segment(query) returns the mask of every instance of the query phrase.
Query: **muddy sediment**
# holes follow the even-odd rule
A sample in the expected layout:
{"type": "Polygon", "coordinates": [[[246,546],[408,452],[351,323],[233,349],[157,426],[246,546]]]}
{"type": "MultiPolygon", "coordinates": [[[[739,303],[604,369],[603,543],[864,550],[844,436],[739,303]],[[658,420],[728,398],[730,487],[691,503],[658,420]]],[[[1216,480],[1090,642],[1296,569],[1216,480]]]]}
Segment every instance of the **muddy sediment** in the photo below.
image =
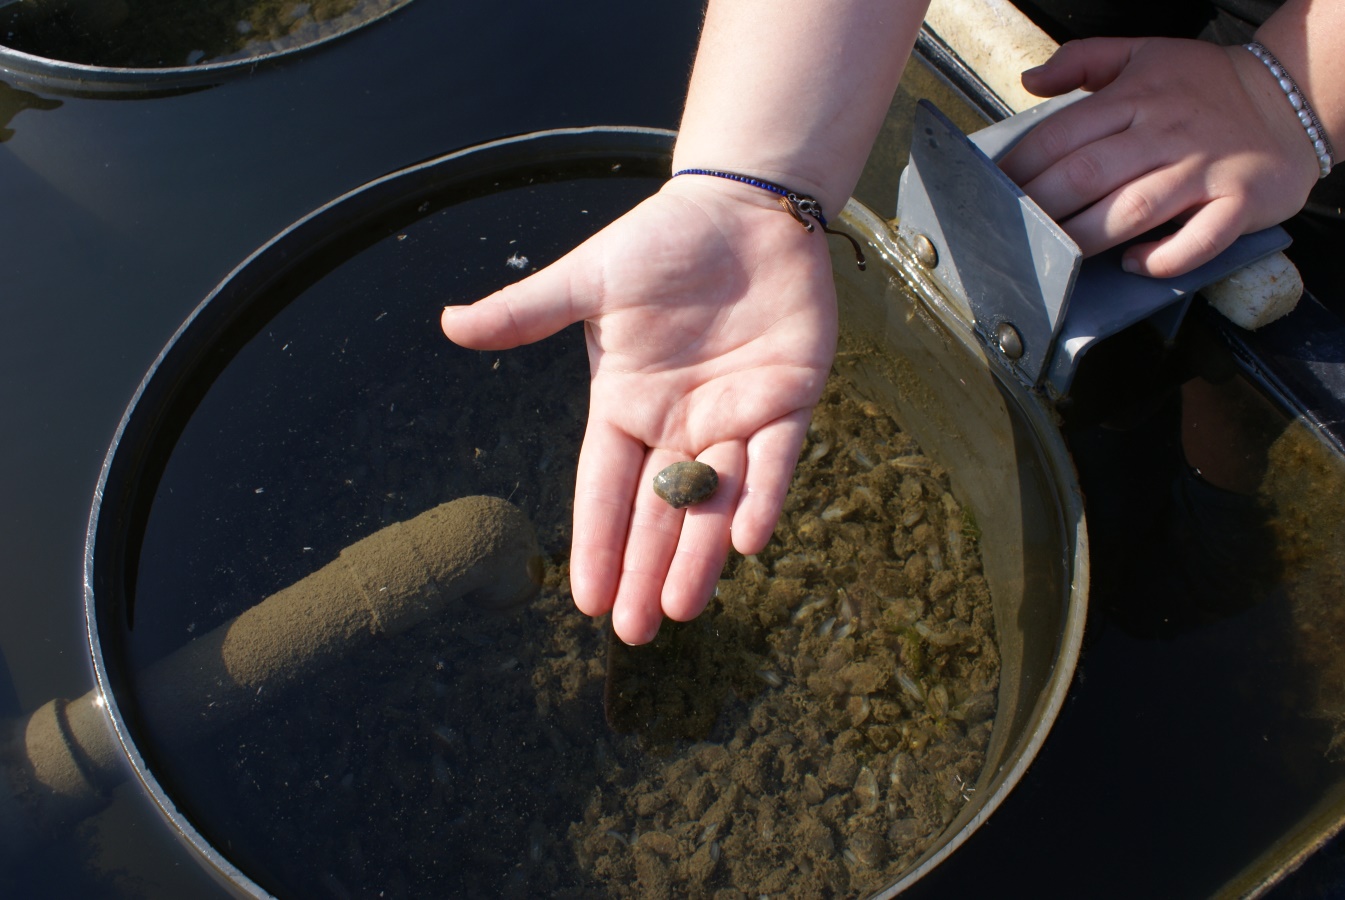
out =
{"type": "MultiPolygon", "coordinates": [[[[765,552],[730,560],[706,614],[687,624],[666,623],[656,642],[632,649],[611,638],[607,624],[578,614],[568,594],[566,509],[536,510],[535,522],[552,557],[541,597],[522,609],[500,614],[469,607],[371,650],[292,701],[260,709],[244,726],[212,744],[207,756],[225,772],[227,800],[238,862],[273,891],[295,896],[861,896],[891,881],[929,846],[973,795],[992,727],[999,668],[988,589],[981,575],[975,524],[953,498],[947,477],[887,413],[833,379],[813,424],[780,526],[765,552]]],[[[552,441],[536,452],[561,453],[552,441]]]]}
{"type": "Polygon", "coordinates": [[[732,562],[705,617],[684,625],[669,623],[651,648],[632,648],[610,641],[605,690],[608,723],[638,743],[648,757],[635,770],[596,786],[571,834],[580,866],[605,886],[609,896],[670,896],[685,892],[803,896],[859,895],[891,881],[923,851],[973,795],[993,719],[999,668],[988,591],[980,575],[974,526],[951,495],[946,477],[880,408],[846,396],[841,382],[833,381],[814,421],[776,539],[762,554],[732,562]]]}

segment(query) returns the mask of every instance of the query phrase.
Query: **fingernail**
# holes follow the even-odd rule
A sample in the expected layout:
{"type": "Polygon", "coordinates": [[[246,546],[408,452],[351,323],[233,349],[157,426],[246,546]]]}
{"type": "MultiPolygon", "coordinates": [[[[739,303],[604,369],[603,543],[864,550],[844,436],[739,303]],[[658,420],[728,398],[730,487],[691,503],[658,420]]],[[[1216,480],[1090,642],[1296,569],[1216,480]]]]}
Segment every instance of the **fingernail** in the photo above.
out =
{"type": "Polygon", "coordinates": [[[1046,68],[1044,64],[1025,69],[1021,74],[1025,77],[1042,71],[1046,68]]]}
{"type": "Polygon", "coordinates": [[[1128,256],[1124,256],[1121,262],[1121,266],[1124,271],[1133,274],[1142,274],[1139,263],[1134,259],[1128,256]]]}

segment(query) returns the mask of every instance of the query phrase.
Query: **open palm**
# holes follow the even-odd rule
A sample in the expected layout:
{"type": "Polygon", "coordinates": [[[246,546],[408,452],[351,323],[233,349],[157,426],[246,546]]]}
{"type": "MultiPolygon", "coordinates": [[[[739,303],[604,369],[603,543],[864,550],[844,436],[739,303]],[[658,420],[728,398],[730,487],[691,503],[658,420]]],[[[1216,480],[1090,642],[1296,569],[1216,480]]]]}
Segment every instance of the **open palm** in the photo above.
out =
{"type": "Polygon", "coordinates": [[[704,610],[732,544],[743,554],[765,546],[776,524],[813,408],[821,393],[836,347],[836,302],[826,242],[809,233],[756,188],[675,178],[658,193],[548,268],[468,307],[446,308],[442,328],[455,343],[479,349],[505,349],[539,340],[583,319],[591,368],[589,420],[578,464],[570,577],[575,603],[590,616],[611,612],[617,636],[636,645],[653,639],[664,616],[686,621],[704,610]],[[717,469],[721,486],[712,499],[686,510],[675,510],[652,493],[652,475],[674,461],[697,458],[717,469]]]}

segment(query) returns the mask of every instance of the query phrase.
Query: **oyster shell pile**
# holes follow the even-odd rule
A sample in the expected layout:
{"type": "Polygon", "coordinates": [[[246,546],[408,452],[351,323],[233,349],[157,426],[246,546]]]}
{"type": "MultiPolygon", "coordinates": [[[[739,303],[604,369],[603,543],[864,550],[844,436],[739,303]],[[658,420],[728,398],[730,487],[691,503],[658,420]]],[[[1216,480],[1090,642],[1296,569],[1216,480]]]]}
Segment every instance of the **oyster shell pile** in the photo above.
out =
{"type": "Polygon", "coordinates": [[[581,821],[570,829],[580,863],[614,896],[671,896],[684,892],[731,895],[848,896],[875,890],[900,875],[972,798],[993,723],[999,667],[988,588],[980,573],[976,528],[952,495],[947,477],[878,405],[848,396],[844,382],[833,378],[817,411],[776,537],[762,554],[732,561],[705,616],[689,624],[666,623],[658,641],[645,649],[610,643],[606,691],[608,722],[631,735],[644,752],[594,790],[581,821]]]}

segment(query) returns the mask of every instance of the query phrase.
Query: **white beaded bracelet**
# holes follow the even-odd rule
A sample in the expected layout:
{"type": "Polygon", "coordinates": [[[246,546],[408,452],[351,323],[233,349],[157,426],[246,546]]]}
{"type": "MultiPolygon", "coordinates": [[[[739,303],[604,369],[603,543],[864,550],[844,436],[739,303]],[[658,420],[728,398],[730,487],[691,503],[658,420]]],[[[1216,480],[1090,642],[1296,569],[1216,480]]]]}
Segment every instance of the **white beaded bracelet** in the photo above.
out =
{"type": "Polygon", "coordinates": [[[1325,178],[1331,171],[1333,164],[1333,150],[1325,131],[1301,90],[1278,59],[1262,44],[1254,41],[1243,46],[1267,67],[1293,107],[1311,142],[1319,163],[1320,178],[1325,178]]]}

